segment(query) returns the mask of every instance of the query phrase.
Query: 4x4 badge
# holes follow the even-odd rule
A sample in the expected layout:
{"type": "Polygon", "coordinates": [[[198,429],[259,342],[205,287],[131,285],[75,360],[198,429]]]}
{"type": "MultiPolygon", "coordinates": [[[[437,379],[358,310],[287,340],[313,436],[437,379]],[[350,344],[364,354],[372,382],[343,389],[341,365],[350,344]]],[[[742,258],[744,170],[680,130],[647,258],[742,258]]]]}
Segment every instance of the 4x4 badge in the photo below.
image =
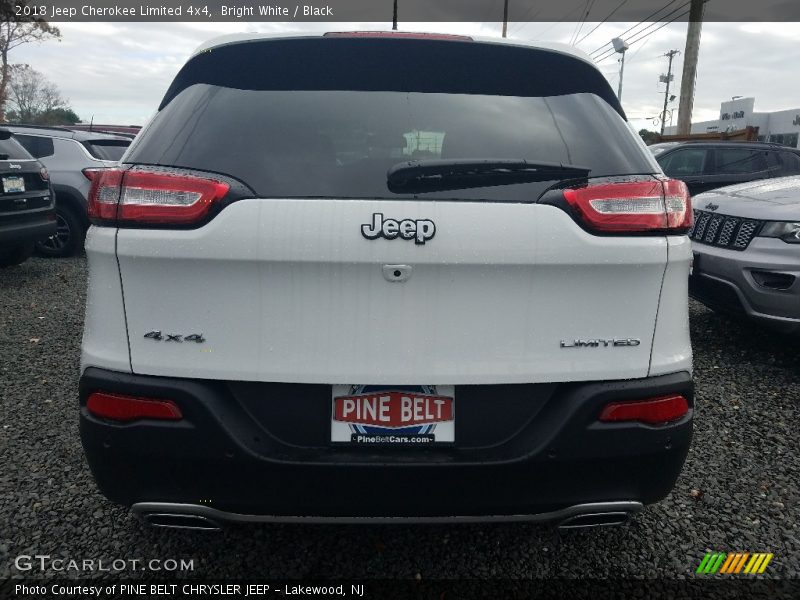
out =
{"type": "Polygon", "coordinates": [[[382,237],[389,240],[399,237],[406,240],[414,240],[416,244],[422,245],[435,236],[436,227],[433,221],[428,219],[417,220],[407,219],[400,220],[390,219],[384,220],[383,213],[373,213],[372,222],[361,226],[362,235],[367,239],[372,240],[382,237]]]}
{"type": "Polygon", "coordinates": [[[185,335],[181,334],[164,334],[160,331],[155,330],[149,332],[144,335],[144,339],[150,339],[155,341],[178,342],[178,343],[187,342],[203,343],[206,341],[202,333],[185,335]]]}

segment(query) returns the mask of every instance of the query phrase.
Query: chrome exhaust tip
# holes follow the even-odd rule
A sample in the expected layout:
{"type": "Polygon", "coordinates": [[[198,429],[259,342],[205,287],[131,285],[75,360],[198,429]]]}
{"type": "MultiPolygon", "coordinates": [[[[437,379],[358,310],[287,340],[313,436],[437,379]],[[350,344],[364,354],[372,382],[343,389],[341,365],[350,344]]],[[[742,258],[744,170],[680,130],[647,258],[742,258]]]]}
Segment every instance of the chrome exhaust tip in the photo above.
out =
{"type": "Polygon", "coordinates": [[[152,527],[158,528],[179,529],[201,531],[220,531],[222,528],[219,523],[204,516],[192,514],[154,512],[152,513],[144,513],[140,516],[146,524],[152,527]]]}
{"type": "Polygon", "coordinates": [[[614,511],[612,512],[603,512],[579,514],[566,519],[559,524],[559,529],[578,529],[613,526],[618,526],[628,521],[630,517],[630,512],[614,511]]]}

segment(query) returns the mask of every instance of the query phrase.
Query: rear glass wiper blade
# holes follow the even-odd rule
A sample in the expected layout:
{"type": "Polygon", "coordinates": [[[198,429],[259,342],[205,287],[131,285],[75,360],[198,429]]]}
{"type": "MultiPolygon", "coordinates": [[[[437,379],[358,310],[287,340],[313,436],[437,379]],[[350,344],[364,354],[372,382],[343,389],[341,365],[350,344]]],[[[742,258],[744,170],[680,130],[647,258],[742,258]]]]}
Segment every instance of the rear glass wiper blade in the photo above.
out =
{"type": "Polygon", "coordinates": [[[435,160],[408,161],[394,165],[387,173],[387,186],[393,193],[417,193],[533,182],[550,181],[560,181],[587,177],[591,169],[582,166],[515,159],[449,159],[435,160]]]}

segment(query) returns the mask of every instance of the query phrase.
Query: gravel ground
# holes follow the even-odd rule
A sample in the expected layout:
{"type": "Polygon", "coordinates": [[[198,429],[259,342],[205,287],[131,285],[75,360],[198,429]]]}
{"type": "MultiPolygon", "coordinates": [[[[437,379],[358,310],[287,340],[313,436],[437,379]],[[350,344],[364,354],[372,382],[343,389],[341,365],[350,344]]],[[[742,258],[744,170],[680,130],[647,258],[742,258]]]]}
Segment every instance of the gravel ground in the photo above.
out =
{"type": "Polygon", "coordinates": [[[34,259],[0,274],[0,578],[22,574],[14,569],[14,556],[44,554],[72,559],[155,558],[194,558],[194,577],[355,578],[443,578],[636,577],[691,578],[705,551],[772,551],[775,555],[767,575],[800,578],[800,459],[798,428],[800,421],[800,357],[796,340],[776,336],[749,325],[729,321],[693,303],[691,309],[697,385],[696,437],[681,477],[669,498],[647,509],[626,527],[559,533],[551,528],[521,524],[437,526],[258,526],[212,534],[155,531],[144,528],[123,509],[106,501],[96,490],[81,450],[77,429],[77,380],[86,273],[85,258],[63,260],[34,259]]]}

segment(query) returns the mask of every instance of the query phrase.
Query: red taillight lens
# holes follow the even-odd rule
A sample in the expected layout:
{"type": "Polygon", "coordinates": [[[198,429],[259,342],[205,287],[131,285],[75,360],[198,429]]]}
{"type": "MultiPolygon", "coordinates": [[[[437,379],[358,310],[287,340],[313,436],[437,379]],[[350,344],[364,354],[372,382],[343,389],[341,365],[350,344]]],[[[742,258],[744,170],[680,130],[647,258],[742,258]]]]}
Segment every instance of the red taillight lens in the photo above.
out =
{"type": "Polygon", "coordinates": [[[599,418],[600,422],[614,422],[635,421],[653,425],[666,423],[680,419],[688,413],[689,409],[688,401],[682,395],[674,395],[641,401],[630,401],[609,403],[603,410],[599,418]]]}
{"type": "Polygon", "coordinates": [[[128,422],[140,419],[171,420],[182,420],[182,414],[178,406],[170,400],[160,400],[129,396],[104,392],[94,392],[88,398],[86,408],[94,416],[110,420],[122,422],[128,422]]]}
{"type": "Polygon", "coordinates": [[[49,180],[49,174],[46,168],[41,168],[40,171],[40,175],[42,179],[42,180],[47,181],[49,180]]]}
{"type": "Polygon", "coordinates": [[[89,216],[99,220],[116,219],[121,223],[153,224],[158,225],[167,224],[184,225],[196,222],[206,216],[212,205],[226,195],[230,187],[227,183],[212,179],[180,174],[154,171],[136,170],[105,169],[94,173],[89,201],[89,216]]]}
{"type": "Polygon", "coordinates": [[[569,205],[575,210],[587,226],[596,231],[610,233],[644,233],[651,232],[682,233],[690,229],[692,216],[690,198],[685,184],[677,180],[653,180],[649,181],[617,182],[592,185],[564,190],[564,197],[569,205]]]}
{"type": "Polygon", "coordinates": [[[229,190],[229,185],[219,181],[191,176],[139,171],[128,171],[125,177],[120,198],[119,220],[158,224],[188,224],[199,220],[207,214],[213,203],[223,198],[229,190]]]}
{"type": "Polygon", "coordinates": [[[691,199],[686,184],[679,180],[663,180],[665,199],[665,203],[668,228],[684,232],[689,230],[693,223],[693,213],[691,207],[691,199]]]}
{"type": "Polygon", "coordinates": [[[96,168],[86,168],[82,170],[83,175],[90,181],[93,181],[96,176],[104,169],[96,168]]]}
{"type": "Polygon", "coordinates": [[[91,178],[92,183],[89,194],[88,205],[88,216],[96,222],[104,222],[116,220],[121,185],[124,171],[116,169],[93,170],[91,178]]]}

